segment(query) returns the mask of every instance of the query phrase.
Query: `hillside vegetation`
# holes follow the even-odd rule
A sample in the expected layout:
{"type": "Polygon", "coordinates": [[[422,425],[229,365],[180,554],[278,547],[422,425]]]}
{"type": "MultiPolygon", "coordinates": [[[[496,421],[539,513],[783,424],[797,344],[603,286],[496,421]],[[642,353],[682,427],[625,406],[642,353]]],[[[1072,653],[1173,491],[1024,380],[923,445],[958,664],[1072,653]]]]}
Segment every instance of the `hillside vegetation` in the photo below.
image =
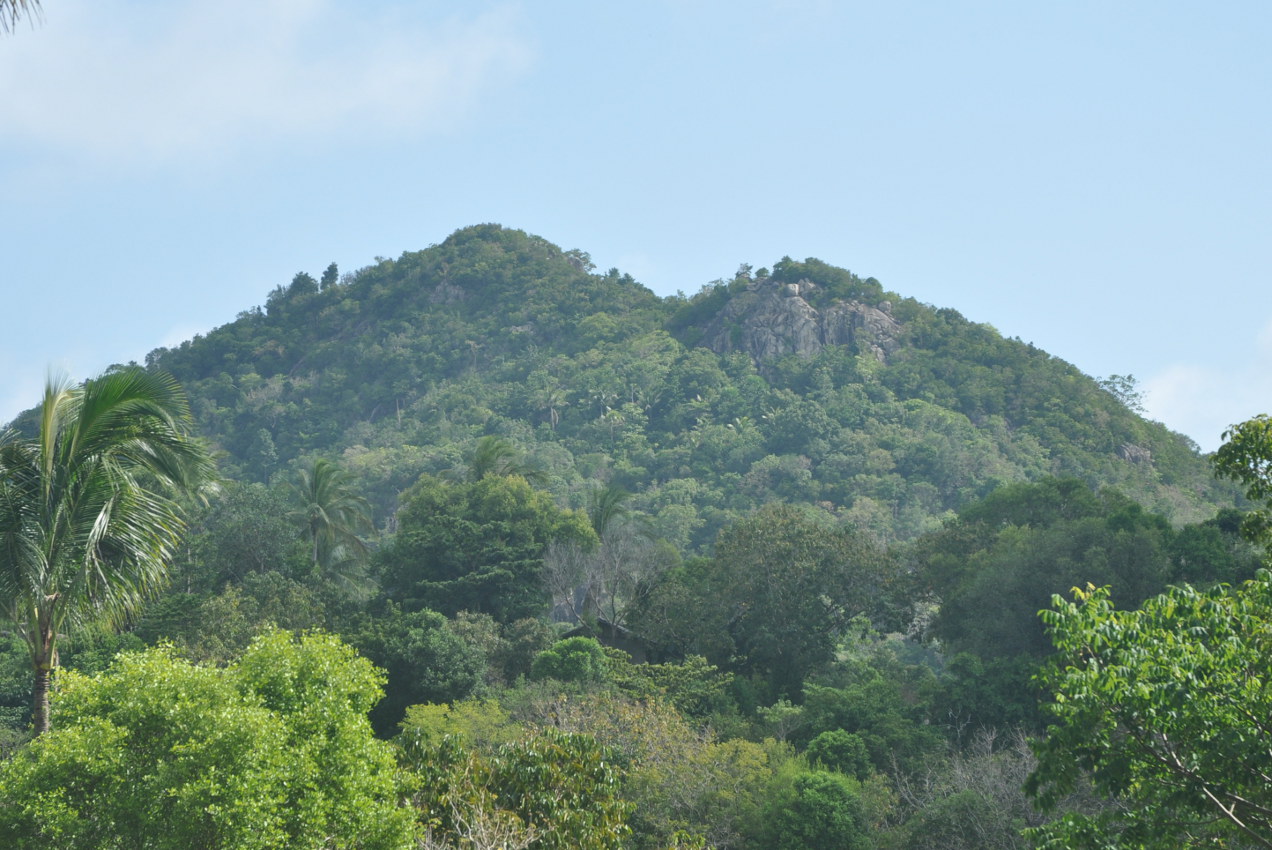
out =
{"type": "MultiPolygon", "coordinates": [[[[739,271],[688,296],[661,298],[618,270],[595,274],[587,255],[496,224],[461,229],[441,244],[345,275],[301,273],[230,324],[66,392],[67,404],[154,379],[169,389],[178,441],[208,461],[194,427],[217,453],[222,479],[181,495],[187,527],[175,516],[159,539],[125,523],[121,538],[166,566],[131,580],[127,548],[93,535],[121,505],[105,479],[74,534],[46,484],[76,480],[73,463],[36,463],[33,412],[0,439],[0,579],[12,628],[0,635],[0,830],[18,848],[323,846],[487,850],[1021,850],[1025,847],[1194,846],[1272,846],[1272,839],[1233,821],[1230,790],[1262,831],[1268,805],[1260,706],[1267,706],[1266,555],[1272,426],[1265,417],[1246,424],[1217,456],[1222,483],[1188,439],[1141,417],[1129,378],[1095,379],[1035,347],[812,258],[739,271]],[[77,603],[66,631],[33,632],[28,599],[77,603]],[[1134,743],[1178,741],[1206,772],[1143,754],[1134,743]],[[45,527],[67,539],[56,576],[43,569],[45,527]],[[104,606],[96,578],[112,578],[130,594],[126,608],[104,606]],[[33,593],[26,575],[52,576],[33,593]]],[[[149,505],[158,475],[114,465],[133,505],[149,505]]],[[[142,458],[133,406],[114,418],[120,456],[142,458]]]]}
{"type": "Polygon", "coordinates": [[[711,282],[691,297],[660,298],[617,269],[598,275],[583,252],[562,250],[543,239],[490,224],[461,229],[441,244],[340,277],[333,265],[319,281],[304,272],[270,294],[265,306],[180,347],[152,352],[146,364],[169,370],[188,388],[200,427],[224,453],[230,476],[265,482],[307,456],[337,457],[360,482],[382,527],[396,508],[396,496],[422,474],[452,469],[472,441],[488,433],[505,437],[545,471],[549,491],[577,508],[594,480],[634,492],[633,506],[649,515],[659,535],[681,548],[703,549],[727,523],[772,500],[817,504],[882,540],[910,539],[1001,484],[1058,475],[1111,486],[1176,521],[1200,520],[1231,499],[1187,438],[1140,417],[1112,391],[1062,360],[959,315],[884,291],[880,284],[816,260],[781,259],[771,270],[742,267],[732,280],[711,282]]]}

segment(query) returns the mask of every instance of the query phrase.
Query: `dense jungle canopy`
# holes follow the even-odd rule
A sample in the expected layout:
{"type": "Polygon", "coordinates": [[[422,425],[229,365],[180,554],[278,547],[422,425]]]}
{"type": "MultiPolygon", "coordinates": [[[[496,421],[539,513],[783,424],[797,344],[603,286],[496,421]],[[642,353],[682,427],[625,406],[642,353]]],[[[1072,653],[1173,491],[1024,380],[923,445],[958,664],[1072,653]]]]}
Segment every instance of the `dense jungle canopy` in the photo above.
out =
{"type": "MultiPolygon", "coordinates": [[[[876,850],[1101,846],[1111,835],[1156,846],[1266,846],[1259,788],[1266,753],[1231,694],[1266,703],[1265,571],[1267,472],[1266,420],[1251,420],[1218,455],[1223,481],[1190,440],[1142,417],[1131,376],[1092,377],[1025,342],[812,258],[739,271],[692,294],[661,298],[617,268],[598,274],[586,253],[490,223],[461,229],[440,244],[352,272],[299,273],[231,323],[86,383],[88,394],[150,376],[173,388],[174,432],[202,462],[216,458],[220,488],[179,497],[159,568],[128,584],[130,605],[112,608],[88,591],[75,598],[84,612],[39,669],[60,668],[32,736],[33,682],[20,593],[5,601],[16,627],[0,637],[0,831],[21,847],[310,846],[464,848],[872,848],[876,850]],[[1136,699],[1201,735],[1194,776],[1151,767],[1126,742],[1158,733],[1136,699]],[[1199,718],[1180,707],[1180,677],[1195,675],[1224,713],[1199,718]],[[1219,743],[1243,735],[1243,767],[1211,777],[1219,743]],[[1179,608],[1189,609],[1190,637],[1174,633],[1179,608]],[[1204,640],[1209,628],[1228,637],[1220,653],[1204,640]],[[1229,805],[1216,814],[1199,793],[1229,805]]],[[[39,569],[39,552],[23,543],[42,476],[58,481],[59,464],[22,464],[51,420],[28,412],[0,444],[0,565],[39,569]]],[[[117,568],[118,552],[87,540],[62,559],[68,594],[117,568]]],[[[144,503],[154,475],[113,468],[144,503]]],[[[126,409],[114,434],[126,455],[135,443],[126,409]]],[[[93,507],[116,505],[106,483],[93,507]]]]}

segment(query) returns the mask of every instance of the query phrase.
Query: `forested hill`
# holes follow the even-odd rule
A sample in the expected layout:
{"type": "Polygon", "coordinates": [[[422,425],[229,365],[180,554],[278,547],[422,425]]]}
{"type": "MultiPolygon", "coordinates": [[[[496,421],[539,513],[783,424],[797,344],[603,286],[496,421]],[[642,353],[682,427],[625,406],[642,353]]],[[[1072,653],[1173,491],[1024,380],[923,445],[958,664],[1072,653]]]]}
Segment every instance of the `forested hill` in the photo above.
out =
{"type": "Polygon", "coordinates": [[[598,478],[635,493],[632,506],[651,516],[657,534],[683,549],[705,546],[723,525],[770,500],[816,503],[884,539],[905,539],[936,526],[944,514],[1008,482],[1061,474],[1112,486],[1176,520],[1199,520],[1233,498],[1187,438],[1141,418],[1117,394],[1062,360],[948,309],[935,309],[817,260],[782,259],[770,270],[743,266],[732,280],[709,283],[693,297],[660,298],[618,269],[598,275],[584,252],[568,251],[521,231],[484,224],[459,230],[441,244],[341,276],[333,265],[318,279],[304,272],[233,322],[175,348],[152,351],[146,363],[170,370],[185,385],[201,428],[223,452],[228,476],[264,481],[315,455],[337,458],[364,488],[383,524],[393,514],[397,494],[424,473],[451,470],[479,436],[497,433],[545,470],[548,490],[578,506],[598,478]]]}

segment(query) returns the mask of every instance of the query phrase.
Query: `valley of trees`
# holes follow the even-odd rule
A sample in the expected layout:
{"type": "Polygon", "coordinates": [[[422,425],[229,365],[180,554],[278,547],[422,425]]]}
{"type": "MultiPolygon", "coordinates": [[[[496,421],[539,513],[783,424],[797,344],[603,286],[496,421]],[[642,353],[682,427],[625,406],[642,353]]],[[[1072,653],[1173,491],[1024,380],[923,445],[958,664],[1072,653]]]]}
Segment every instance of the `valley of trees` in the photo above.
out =
{"type": "Polygon", "coordinates": [[[0,587],[11,622],[0,643],[0,832],[12,847],[777,848],[1272,847],[1267,659],[1272,643],[1265,553],[1272,445],[1265,417],[1238,427],[1212,462],[1185,438],[1139,416],[1132,378],[1093,379],[1035,347],[812,259],[741,270],[693,295],[661,299],[618,270],[596,274],[587,256],[493,224],[459,230],[442,244],[351,273],[300,274],[231,324],[75,387],[57,386],[0,441],[0,587]]]}

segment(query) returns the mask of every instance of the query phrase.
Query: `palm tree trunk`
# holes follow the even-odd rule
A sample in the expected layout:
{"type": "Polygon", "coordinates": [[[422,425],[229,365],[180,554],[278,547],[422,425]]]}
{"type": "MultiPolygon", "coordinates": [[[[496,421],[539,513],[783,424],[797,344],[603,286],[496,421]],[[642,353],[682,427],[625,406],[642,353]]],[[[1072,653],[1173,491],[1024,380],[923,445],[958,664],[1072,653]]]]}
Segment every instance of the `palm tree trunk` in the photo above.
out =
{"type": "Polygon", "coordinates": [[[49,730],[49,692],[52,671],[51,666],[46,663],[37,664],[35,671],[33,710],[33,729],[35,736],[41,735],[49,730]]]}
{"type": "Polygon", "coordinates": [[[33,708],[32,720],[34,735],[38,737],[50,729],[49,707],[49,695],[53,671],[58,662],[54,629],[41,618],[34,637],[36,642],[32,649],[32,662],[34,670],[33,708]]]}

